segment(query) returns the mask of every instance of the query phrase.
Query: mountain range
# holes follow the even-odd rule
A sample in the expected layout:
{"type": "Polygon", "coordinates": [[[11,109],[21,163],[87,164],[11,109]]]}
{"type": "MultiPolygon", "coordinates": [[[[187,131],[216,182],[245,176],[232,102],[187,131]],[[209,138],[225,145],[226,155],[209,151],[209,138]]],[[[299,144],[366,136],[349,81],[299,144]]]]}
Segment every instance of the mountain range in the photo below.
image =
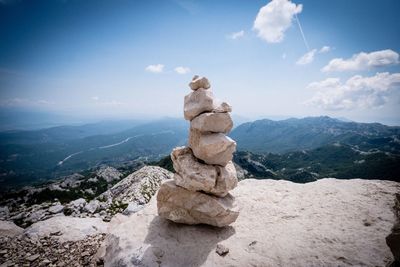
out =
{"type": "MultiPolygon", "coordinates": [[[[236,127],[229,135],[237,142],[237,152],[234,159],[236,163],[244,169],[249,177],[283,179],[305,182],[325,177],[352,178],[375,178],[395,180],[399,178],[400,136],[400,127],[387,126],[377,123],[364,123],[348,122],[328,117],[308,117],[301,119],[290,119],[275,121],[266,119],[244,123],[236,127]]],[[[111,121],[75,126],[62,126],[30,131],[9,131],[0,133],[0,185],[3,190],[12,187],[19,187],[30,184],[40,183],[74,173],[106,165],[129,170],[138,163],[155,162],[161,159],[168,165],[168,156],[172,148],[186,144],[188,125],[183,119],[165,118],[153,121],[111,121]]]]}

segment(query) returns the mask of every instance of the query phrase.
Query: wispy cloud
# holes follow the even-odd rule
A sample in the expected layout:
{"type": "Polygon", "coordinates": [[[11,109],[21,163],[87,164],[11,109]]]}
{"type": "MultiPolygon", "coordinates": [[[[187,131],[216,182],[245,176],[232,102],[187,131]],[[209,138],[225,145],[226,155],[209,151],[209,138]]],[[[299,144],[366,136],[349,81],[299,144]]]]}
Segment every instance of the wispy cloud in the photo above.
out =
{"type": "Polygon", "coordinates": [[[384,73],[377,73],[376,75],[368,77],[364,77],[360,75],[353,76],[344,83],[343,84],[339,78],[329,78],[323,81],[310,83],[307,88],[317,91],[313,97],[305,103],[317,107],[327,110],[348,110],[358,108],[373,108],[380,107],[386,104],[392,92],[400,89],[400,73],[391,74],[386,72],[384,73]]]}
{"type": "Polygon", "coordinates": [[[146,71],[154,73],[162,73],[164,69],[164,65],[162,64],[156,64],[154,65],[150,65],[145,68],[146,71]]]}
{"type": "Polygon", "coordinates": [[[305,65],[310,63],[313,62],[315,54],[316,54],[317,50],[318,49],[313,49],[305,54],[297,60],[296,64],[299,65],[305,65]]]}
{"type": "Polygon", "coordinates": [[[176,73],[181,74],[186,74],[190,72],[191,71],[189,67],[188,67],[178,66],[180,67],[176,67],[174,70],[176,73]]]}
{"type": "Polygon", "coordinates": [[[42,107],[49,106],[54,104],[54,102],[44,99],[38,99],[20,98],[12,98],[8,99],[0,100],[0,106],[3,107],[42,107]]]}
{"type": "Polygon", "coordinates": [[[393,50],[387,49],[385,50],[376,51],[368,53],[363,52],[353,55],[350,59],[337,58],[333,59],[325,66],[322,69],[323,72],[342,71],[357,71],[380,67],[391,66],[389,65],[399,64],[399,54],[393,50]]]}
{"type": "Polygon", "coordinates": [[[331,50],[329,46],[323,46],[323,47],[318,50],[319,49],[313,49],[308,52],[298,59],[296,63],[298,65],[304,65],[309,64],[314,61],[316,54],[320,54],[329,52],[331,50]]]}
{"type": "Polygon", "coordinates": [[[281,42],[284,38],[285,31],[290,27],[293,19],[296,14],[301,13],[302,9],[302,4],[297,5],[288,0],[273,0],[261,8],[258,13],[254,22],[253,28],[257,33],[259,37],[269,43],[277,43],[281,42]]]}
{"type": "Polygon", "coordinates": [[[228,39],[229,38],[233,40],[239,39],[244,37],[245,32],[243,31],[245,30],[240,30],[242,31],[234,32],[228,35],[228,39]]]}

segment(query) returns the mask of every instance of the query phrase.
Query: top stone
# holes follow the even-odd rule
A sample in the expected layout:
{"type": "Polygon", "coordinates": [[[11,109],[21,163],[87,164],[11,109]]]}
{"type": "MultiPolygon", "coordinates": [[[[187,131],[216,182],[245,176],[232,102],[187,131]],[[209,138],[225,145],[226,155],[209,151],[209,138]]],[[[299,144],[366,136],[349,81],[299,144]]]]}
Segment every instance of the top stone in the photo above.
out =
{"type": "Polygon", "coordinates": [[[205,77],[200,77],[197,75],[195,75],[192,79],[192,80],[189,84],[189,85],[192,90],[196,90],[200,88],[206,89],[210,88],[210,84],[207,78],[205,77]]]}

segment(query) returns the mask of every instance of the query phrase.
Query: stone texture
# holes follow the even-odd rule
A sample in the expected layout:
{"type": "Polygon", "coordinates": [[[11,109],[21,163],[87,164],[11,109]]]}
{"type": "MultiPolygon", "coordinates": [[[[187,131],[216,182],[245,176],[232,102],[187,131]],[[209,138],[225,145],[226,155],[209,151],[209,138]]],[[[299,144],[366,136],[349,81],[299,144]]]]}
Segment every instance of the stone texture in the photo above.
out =
{"type": "Polygon", "coordinates": [[[20,227],[16,225],[12,222],[10,221],[6,221],[0,220],[0,236],[2,237],[6,236],[8,237],[12,237],[20,234],[23,232],[23,228],[20,227]]]}
{"type": "Polygon", "coordinates": [[[56,204],[56,205],[51,206],[48,210],[50,213],[55,214],[60,213],[64,210],[64,206],[60,204],[56,204]]]}
{"type": "Polygon", "coordinates": [[[56,236],[63,242],[68,241],[75,241],[84,239],[88,236],[107,232],[107,223],[103,222],[100,218],[80,218],[65,216],[57,216],[49,219],[32,224],[32,225],[24,230],[24,234],[30,237],[41,237],[50,235],[52,233],[60,233],[56,236]]]}
{"type": "Polygon", "coordinates": [[[375,266],[384,266],[394,259],[391,252],[384,239],[390,232],[395,220],[392,208],[394,204],[394,194],[400,190],[399,183],[387,181],[369,180],[359,180],[324,179],[305,184],[299,184],[281,180],[260,180],[248,179],[240,182],[231,193],[235,198],[240,209],[240,215],[231,226],[219,228],[202,225],[189,225],[175,224],[158,216],[155,198],[143,209],[112,226],[104,244],[106,248],[105,266],[207,266],[375,266]],[[229,248],[229,253],[222,257],[215,252],[217,244],[222,244],[229,248]],[[372,222],[368,227],[364,223],[365,218],[372,222]]]}
{"type": "Polygon", "coordinates": [[[217,105],[217,107],[212,111],[214,112],[223,113],[228,112],[232,112],[232,108],[231,105],[225,102],[220,103],[222,104],[217,105]]]}
{"type": "Polygon", "coordinates": [[[390,234],[386,237],[386,242],[393,254],[395,261],[396,266],[400,266],[400,193],[398,193],[394,196],[396,196],[395,204],[393,208],[395,214],[396,220],[396,222],[393,227],[390,234]]]}
{"type": "Polygon", "coordinates": [[[211,90],[204,89],[200,89],[196,90],[185,96],[184,101],[184,118],[187,120],[191,120],[200,114],[204,112],[211,112],[215,107],[213,94],[211,90]]]}
{"type": "Polygon", "coordinates": [[[221,227],[226,226],[234,222],[238,218],[239,213],[235,204],[234,198],[230,195],[220,198],[203,193],[190,191],[176,185],[172,179],[162,184],[157,194],[158,214],[162,217],[178,223],[193,224],[206,224],[221,227]]]}
{"type": "Polygon", "coordinates": [[[189,138],[189,146],[192,150],[194,155],[199,159],[203,160],[206,164],[214,164],[222,166],[226,166],[227,163],[232,160],[233,154],[236,149],[236,142],[230,138],[221,133],[217,133],[205,134],[191,128],[189,138]]]}
{"type": "Polygon", "coordinates": [[[179,186],[183,187],[191,191],[202,191],[223,197],[228,194],[229,191],[236,187],[237,183],[236,171],[232,162],[230,162],[224,167],[216,165],[209,165],[201,163],[194,157],[190,148],[186,147],[178,147],[173,150],[171,154],[171,159],[172,159],[174,168],[176,172],[174,176],[175,183],[179,186]]]}
{"type": "Polygon", "coordinates": [[[189,87],[193,90],[197,90],[201,88],[206,89],[210,88],[210,84],[207,78],[205,77],[200,77],[196,75],[195,75],[192,80],[189,84],[189,87]]]}
{"type": "Polygon", "coordinates": [[[102,199],[102,198],[109,199],[115,202],[117,201],[123,203],[128,204],[133,202],[139,205],[146,204],[155,193],[158,189],[162,181],[170,179],[174,176],[172,173],[160,167],[156,166],[146,166],[131,174],[116,184],[111,188],[102,194],[101,194],[99,198],[102,199]]]}
{"type": "Polygon", "coordinates": [[[196,117],[191,121],[190,126],[193,129],[197,130],[201,132],[225,133],[227,133],[231,130],[233,126],[233,122],[229,113],[218,113],[210,112],[208,113],[204,113],[196,117]]]}

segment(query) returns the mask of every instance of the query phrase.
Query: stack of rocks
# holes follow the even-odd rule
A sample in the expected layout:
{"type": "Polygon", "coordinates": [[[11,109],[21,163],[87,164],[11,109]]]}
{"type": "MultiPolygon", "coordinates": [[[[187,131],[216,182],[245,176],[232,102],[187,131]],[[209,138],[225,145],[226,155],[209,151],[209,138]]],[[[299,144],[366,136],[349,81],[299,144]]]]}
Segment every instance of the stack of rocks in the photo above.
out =
{"type": "Polygon", "coordinates": [[[236,187],[238,182],[235,168],[232,159],[236,146],[235,141],[225,135],[232,129],[233,123],[229,113],[232,109],[230,105],[224,102],[218,105],[215,100],[207,78],[195,76],[188,86],[194,91],[184,97],[184,118],[190,122],[189,147],[176,147],[171,153],[171,157],[175,171],[174,179],[168,181],[161,185],[157,195],[158,215],[178,223],[193,224],[207,224],[220,227],[233,223],[239,215],[234,198],[229,191],[236,187]]]}

